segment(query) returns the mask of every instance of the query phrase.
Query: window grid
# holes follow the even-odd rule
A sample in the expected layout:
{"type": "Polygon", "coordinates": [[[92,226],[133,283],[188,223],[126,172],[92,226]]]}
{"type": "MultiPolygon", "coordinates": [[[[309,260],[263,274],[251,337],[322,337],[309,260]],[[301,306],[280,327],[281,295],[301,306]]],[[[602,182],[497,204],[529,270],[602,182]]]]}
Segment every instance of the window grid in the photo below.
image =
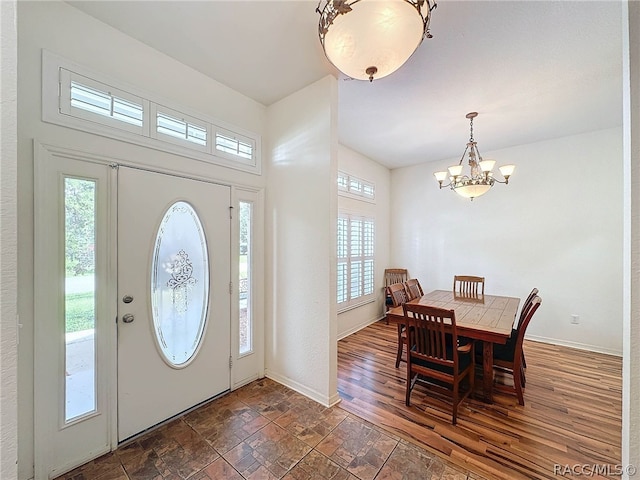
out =
{"type": "Polygon", "coordinates": [[[359,178],[344,172],[338,172],[337,185],[338,183],[338,190],[357,197],[361,197],[370,200],[375,200],[375,185],[371,182],[359,178]]]}
{"type": "Polygon", "coordinates": [[[337,303],[342,307],[346,307],[369,300],[373,296],[375,280],[374,276],[375,226],[374,219],[343,214],[338,217],[337,234],[337,303]]]}

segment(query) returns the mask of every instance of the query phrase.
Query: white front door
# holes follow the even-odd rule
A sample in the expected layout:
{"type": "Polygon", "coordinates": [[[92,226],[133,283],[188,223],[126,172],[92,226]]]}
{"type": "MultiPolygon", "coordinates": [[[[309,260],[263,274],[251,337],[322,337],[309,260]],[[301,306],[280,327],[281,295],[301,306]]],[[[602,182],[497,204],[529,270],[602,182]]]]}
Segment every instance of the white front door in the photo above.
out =
{"type": "Polygon", "coordinates": [[[117,356],[118,412],[118,440],[123,441],[230,388],[230,204],[230,187],[120,166],[118,174],[118,295],[118,352],[117,356]]]}

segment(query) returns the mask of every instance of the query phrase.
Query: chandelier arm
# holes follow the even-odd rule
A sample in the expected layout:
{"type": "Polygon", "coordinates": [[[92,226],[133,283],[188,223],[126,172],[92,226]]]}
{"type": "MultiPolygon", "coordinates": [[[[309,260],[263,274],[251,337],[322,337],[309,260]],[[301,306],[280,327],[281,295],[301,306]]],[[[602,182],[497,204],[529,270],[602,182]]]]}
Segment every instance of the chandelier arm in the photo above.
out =
{"type": "Polygon", "coordinates": [[[466,155],[469,148],[469,144],[468,143],[464,151],[458,164],[458,165],[462,165],[463,160],[464,160],[465,155],[466,155]]]}

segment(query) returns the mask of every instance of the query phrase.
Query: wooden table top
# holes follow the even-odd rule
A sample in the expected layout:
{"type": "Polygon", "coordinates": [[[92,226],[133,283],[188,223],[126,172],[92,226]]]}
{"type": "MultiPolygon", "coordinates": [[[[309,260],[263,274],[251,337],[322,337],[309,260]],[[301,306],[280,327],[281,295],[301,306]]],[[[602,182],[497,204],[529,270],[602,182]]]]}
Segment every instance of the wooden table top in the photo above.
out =
{"type": "MultiPolygon", "coordinates": [[[[477,297],[466,297],[451,291],[435,290],[409,302],[455,310],[456,323],[459,335],[504,344],[511,334],[520,302],[520,298],[491,295],[481,295],[477,297]]],[[[389,321],[395,323],[402,323],[405,315],[401,306],[390,309],[386,314],[389,321]]]]}

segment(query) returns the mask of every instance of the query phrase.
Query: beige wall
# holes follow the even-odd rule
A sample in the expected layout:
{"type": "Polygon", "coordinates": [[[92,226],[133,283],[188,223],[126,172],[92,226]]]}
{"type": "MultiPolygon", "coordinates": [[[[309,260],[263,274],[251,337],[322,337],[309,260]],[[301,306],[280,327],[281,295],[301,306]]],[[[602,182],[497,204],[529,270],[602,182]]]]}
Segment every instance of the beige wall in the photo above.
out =
{"type": "Polygon", "coordinates": [[[337,163],[337,80],[328,76],[268,107],[269,141],[268,183],[266,199],[266,343],[265,374],[325,405],[337,403],[337,358],[335,280],[337,201],[336,187],[337,163]]]}

